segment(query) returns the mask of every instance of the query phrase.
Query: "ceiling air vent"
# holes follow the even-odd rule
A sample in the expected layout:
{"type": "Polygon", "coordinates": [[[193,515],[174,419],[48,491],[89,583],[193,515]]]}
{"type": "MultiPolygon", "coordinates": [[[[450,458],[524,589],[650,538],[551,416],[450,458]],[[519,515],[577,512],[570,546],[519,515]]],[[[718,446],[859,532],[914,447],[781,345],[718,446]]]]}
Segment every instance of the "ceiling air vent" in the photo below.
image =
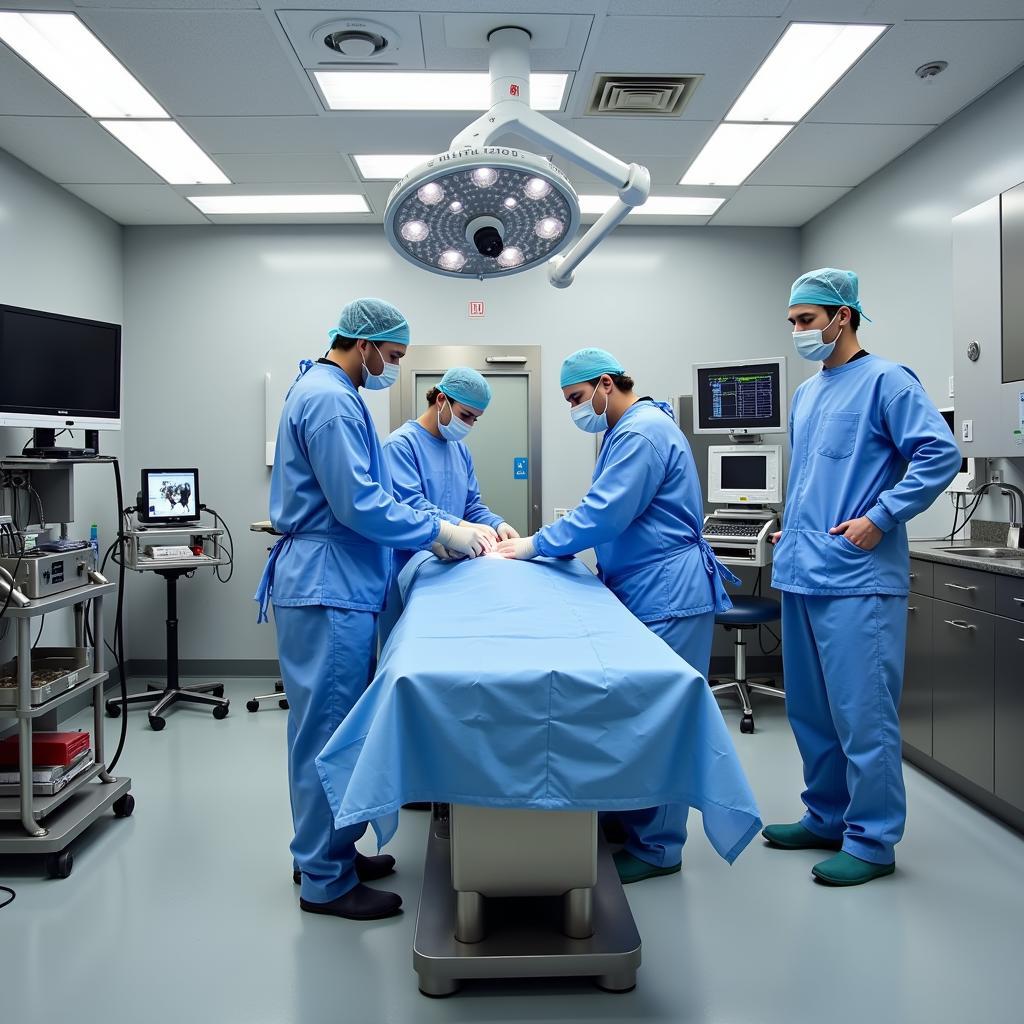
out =
{"type": "Polygon", "coordinates": [[[649,117],[654,116],[679,117],[703,75],[659,75],[603,74],[596,77],[585,114],[590,115],[607,115],[649,117]]]}

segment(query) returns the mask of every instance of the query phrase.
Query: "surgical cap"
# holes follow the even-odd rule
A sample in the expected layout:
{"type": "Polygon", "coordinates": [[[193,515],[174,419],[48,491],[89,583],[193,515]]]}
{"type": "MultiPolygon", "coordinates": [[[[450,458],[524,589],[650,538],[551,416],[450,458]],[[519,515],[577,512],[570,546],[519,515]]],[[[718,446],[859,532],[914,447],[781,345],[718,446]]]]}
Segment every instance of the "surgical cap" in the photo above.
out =
{"type": "Polygon", "coordinates": [[[830,268],[823,268],[802,275],[793,284],[789,301],[790,306],[798,304],[811,304],[825,306],[846,306],[859,312],[866,320],[871,321],[862,310],[859,297],[859,280],[857,274],[852,271],[830,268]]]}
{"type": "Polygon", "coordinates": [[[605,350],[597,348],[584,348],[570,355],[562,364],[560,376],[560,388],[597,378],[604,374],[624,374],[624,370],[615,357],[605,350]]]}
{"type": "Polygon", "coordinates": [[[439,390],[452,400],[482,411],[486,409],[492,397],[492,389],[484,377],[475,370],[465,367],[457,367],[447,370],[438,385],[439,390]]]}
{"type": "Polygon", "coordinates": [[[339,336],[350,338],[363,339],[373,342],[392,342],[408,346],[410,340],[409,323],[395,306],[381,299],[375,298],[361,298],[347,304],[342,311],[337,328],[328,332],[332,342],[339,336]]]}

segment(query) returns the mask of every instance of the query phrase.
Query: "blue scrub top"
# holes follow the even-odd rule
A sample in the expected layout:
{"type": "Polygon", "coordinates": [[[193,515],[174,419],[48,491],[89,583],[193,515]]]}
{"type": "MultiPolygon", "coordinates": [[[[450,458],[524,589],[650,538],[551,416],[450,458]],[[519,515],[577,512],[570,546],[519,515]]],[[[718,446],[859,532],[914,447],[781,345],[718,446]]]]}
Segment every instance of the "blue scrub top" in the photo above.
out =
{"type": "Polygon", "coordinates": [[[909,548],[905,522],[930,506],[959,470],[961,455],[949,429],[912,370],[870,354],[833,369],[824,369],[798,387],[793,400],[789,426],[792,454],[782,536],[774,552],[773,585],[780,590],[809,595],[908,594],[909,548]],[[885,535],[871,552],[859,548],[842,536],[827,533],[842,522],[866,515],[885,535]]]}
{"type": "Polygon", "coordinates": [[[392,572],[392,548],[423,549],[435,539],[440,529],[438,512],[422,511],[394,500],[390,476],[369,410],[346,373],[334,364],[315,363],[294,383],[287,397],[281,417],[271,481],[270,519],[274,529],[284,535],[271,557],[261,589],[278,606],[316,605],[377,612],[382,608],[392,572]]]}
{"type": "Polygon", "coordinates": [[[603,439],[591,487],[579,505],[562,519],[541,529],[534,537],[538,554],[551,557],[573,554],[594,546],[598,554],[600,578],[641,621],[648,622],[727,609],[732,606],[722,582],[723,571],[732,582],[737,579],[719,564],[702,538],[703,502],[699,478],[690,447],[665,404],[642,399],[630,407],[603,439]]]}
{"type": "MultiPolygon", "coordinates": [[[[482,501],[470,451],[463,442],[452,442],[436,437],[415,420],[409,420],[394,431],[383,443],[384,460],[390,474],[395,498],[423,511],[436,513],[454,525],[462,521],[485,524],[497,528],[504,520],[492,512],[482,501]]],[[[411,556],[411,552],[401,552],[396,557],[395,573],[399,572],[411,556]]]]}

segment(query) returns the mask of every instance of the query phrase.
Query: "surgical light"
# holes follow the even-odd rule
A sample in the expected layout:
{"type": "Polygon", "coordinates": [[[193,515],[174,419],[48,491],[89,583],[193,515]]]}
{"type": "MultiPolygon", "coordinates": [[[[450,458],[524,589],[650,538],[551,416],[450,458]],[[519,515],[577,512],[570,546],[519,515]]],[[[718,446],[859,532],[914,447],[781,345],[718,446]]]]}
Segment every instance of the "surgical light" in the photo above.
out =
{"type": "MultiPolygon", "coordinates": [[[[550,282],[559,288],[568,286],[580,261],[637,206],[644,202],[651,188],[648,169],[618,160],[538,112],[530,97],[537,78],[530,75],[529,33],[522,28],[502,27],[490,32],[490,109],[453,139],[448,151],[420,162],[399,181],[389,197],[384,216],[385,237],[403,258],[423,269],[446,276],[483,279],[519,273],[547,262],[550,282]],[[611,209],[578,240],[566,256],[558,255],[572,243],[581,222],[577,193],[563,172],[546,157],[497,143],[510,134],[538,145],[542,151],[573,161],[591,175],[618,190],[611,209]],[[409,224],[417,226],[410,237],[409,224]]],[[[384,84],[386,74],[377,72],[374,81],[384,84]]]]}

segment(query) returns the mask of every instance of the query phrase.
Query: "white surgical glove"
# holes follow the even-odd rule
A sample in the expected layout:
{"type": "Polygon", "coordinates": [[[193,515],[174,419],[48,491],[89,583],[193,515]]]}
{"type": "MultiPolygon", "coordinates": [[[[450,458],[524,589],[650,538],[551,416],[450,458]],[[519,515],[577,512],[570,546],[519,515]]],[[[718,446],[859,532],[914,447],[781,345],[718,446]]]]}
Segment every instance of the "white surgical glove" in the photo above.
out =
{"type": "Polygon", "coordinates": [[[473,530],[482,534],[490,538],[495,543],[500,539],[494,529],[488,525],[480,523],[472,523],[461,519],[458,525],[461,527],[473,530]]]}
{"type": "Polygon", "coordinates": [[[500,542],[497,548],[498,553],[507,558],[525,560],[533,559],[537,554],[534,538],[532,535],[525,538],[518,537],[504,540],[500,542]]]}
{"type": "Polygon", "coordinates": [[[473,527],[465,527],[453,524],[445,520],[441,520],[439,533],[436,539],[446,548],[473,558],[495,549],[495,541],[486,534],[473,527]]]}
{"type": "Polygon", "coordinates": [[[520,536],[513,526],[503,521],[497,528],[497,536],[499,541],[503,541],[513,539],[518,539],[520,536]]]}
{"type": "Polygon", "coordinates": [[[447,562],[465,559],[465,555],[450,550],[446,548],[438,541],[434,541],[430,546],[431,551],[439,560],[447,562]]]}

